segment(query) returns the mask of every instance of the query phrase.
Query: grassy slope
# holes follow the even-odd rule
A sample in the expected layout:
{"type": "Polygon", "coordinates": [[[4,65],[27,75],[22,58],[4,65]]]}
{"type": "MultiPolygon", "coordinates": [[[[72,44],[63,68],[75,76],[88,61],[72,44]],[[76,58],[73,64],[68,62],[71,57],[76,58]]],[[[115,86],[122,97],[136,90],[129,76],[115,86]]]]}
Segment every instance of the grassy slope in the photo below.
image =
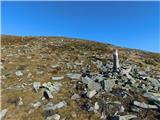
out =
{"type": "MultiPolygon", "coordinates": [[[[11,74],[10,78],[2,82],[2,109],[9,108],[8,114],[6,118],[8,120],[14,120],[18,119],[22,120],[34,120],[36,119],[41,120],[45,117],[43,117],[42,107],[34,112],[29,117],[27,113],[30,108],[31,104],[35,101],[41,99],[42,95],[42,91],[36,93],[32,90],[32,86],[26,86],[26,89],[21,91],[13,90],[5,90],[6,87],[16,85],[21,85],[24,83],[31,83],[34,81],[39,81],[42,83],[46,82],[51,81],[50,77],[56,75],[64,75],[72,70],[66,69],[64,65],[59,62],[64,61],[72,61],[72,62],[85,60],[83,68],[88,64],[90,64],[90,60],[96,59],[96,55],[101,55],[106,57],[100,59],[105,62],[111,61],[112,57],[112,52],[116,47],[111,45],[98,43],[97,42],[75,39],[60,37],[45,37],[46,39],[39,37],[24,37],[24,38],[16,36],[2,36],[1,41],[2,49],[4,46],[10,48],[13,53],[18,53],[17,50],[22,49],[25,45],[29,45],[25,48],[33,50],[25,55],[19,55],[18,57],[12,56],[14,57],[7,57],[8,52],[3,50],[2,51],[2,55],[1,59],[5,66],[5,67],[11,74]],[[29,70],[32,74],[31,78],[27,78],[28,73],[27,72],[23,75],[21,82],[15,75],[16,68],[21,65],[25,65],[27,70],[29,70]],[[17,98],[19,96],[23,97],[24,105],[19,107],[15,107],[15,105],[8,102],[6,102],[13,98],[17,98]],[[45,73],[41,75],[36,75],[36,67],[43,64],[45,73]],[[49,66],[53,64],[57,64],[58,61],[61,65],[61,69],[56,71],[52,71],[49,66]],[[42,60],[40,57],[40,53],[45,53],[51,56],[49,59],[42,60]],[[32,56],[32,58],[28,60],[25,56],[32,56]],[[17,48],[11,48],[11,46],[17,46],[17,48]],[[40,48],[35,48],[39,44],[40,48]],[[51,42],[54,44],[47,44],[51,42]],[[83,54],[87,51],[86,55],[83,54]],[[8,63],[12,61],[14,63],[8,63]],[[29,79],[33,79],[30,82],[29,79]],[[59,45],[60,47],[56,46],[59,45]],[[64,42],[59,42],[62,41],[64,42]]],[[[66,117],[72,120],[77,119],[72,117],[71,117],[70,113],[75,111],[79,119],[80,120],[90,119],[96,120],[98,115],[94,115],[81,110],[80,109],[75,102],[70,100],[72,94],[71,89],[67,89],[73,87],[74,83],[69,80],[66,76],[62,82],[63,86],[61,90],[58,94],[54,94],[54,98],[52,101],[55,103],[65,99],[68,105],[63,109],[58,110],[62,117],[66,117]]],[[[136,50],[123,48],[119,48],[120,57],[121,63],[127,61],[135,63],[144,68],[148,66],[152,68],[156,71],[159,71],[160,67],[160,54],[153,53],[136,50]]],[[[96,70],[94,66],[91,66],[93,71],[96,70]]],[[[80,72],[80,69],[74,70],[80,72]]]]}

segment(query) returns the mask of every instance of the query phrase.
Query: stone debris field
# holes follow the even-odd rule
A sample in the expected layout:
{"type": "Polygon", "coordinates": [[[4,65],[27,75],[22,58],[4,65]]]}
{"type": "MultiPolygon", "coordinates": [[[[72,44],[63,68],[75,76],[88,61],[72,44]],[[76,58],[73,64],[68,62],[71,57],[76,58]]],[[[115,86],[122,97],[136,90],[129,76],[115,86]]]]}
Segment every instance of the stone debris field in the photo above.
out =
{"type": "Polygon", "coordinates": [[[78,39],[59,37],[23,37],[2,35],[1,38],[1,103],[0,119],[4,120],[160,120],[160,54],[141,51],[113,46],[109,44],[104,44],[92,41],[78,39]]]}

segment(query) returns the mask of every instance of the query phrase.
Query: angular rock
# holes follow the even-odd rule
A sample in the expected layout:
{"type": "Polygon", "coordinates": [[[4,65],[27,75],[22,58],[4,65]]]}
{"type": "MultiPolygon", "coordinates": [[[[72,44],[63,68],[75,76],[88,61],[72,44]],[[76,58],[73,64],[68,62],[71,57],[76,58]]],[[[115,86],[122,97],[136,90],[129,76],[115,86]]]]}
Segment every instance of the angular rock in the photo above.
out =
{"type": "Polygon", "coordinates": [[[16,103],[17,106],[19,106],[23,105],[23,102],[21,97],[18,97],[18,99],[16,103]]]}
{"type": "Polygon", "coordinates": [[[46,89],[45,91],[44,89],[43,96],[47,99],[52,99],[53,97],[50,91],[46,89]]]}
{"type": "Polygon", "coordinates": [[[80,95],[79,95],[75,93],[71,98],[71,100],[73,100],[80,99],[80,95]]]}
{"type": "Polygon", "coordinates": [[[147,92],[146,94],[145,92],[143,96],[147,98],[151,101],[156,105],[159,107],[160,107],[160,94],[156,93],[147,92]]]}
{"type": "Polygon", "coordinates": [[[54,114],[54,115],[47,117],[47,119],[45,120],[60,120],[60,115],[58,114],[54,114]]]}
{"type": "Polygon", "coordinates": [[[40,89],[41,83],[39,82],[34,82],[33,85],[34,90],[37,92],[38,92],[39,87],[40,89]]]}
{"type": "Polygon", "coordinates": [[[94,90],[98,91],[102,89],[101,85],[99,84],[101,83],[97,83],[93,81],[90,81],[87,86],[89,90],[94,90]]]}
{"type": "Polygon", "coordinates": [[[141,109],[136,106],[130,106],[130,110],[134,112],[137,112],[137,114],[140,110],[141,109]]]}
{"type": "Polygon", "coordinates": [[[75,111],[74,110],[71,114],[72,118],[77,118],[77,115],[75,111]]]}
{"type": "Polygon", "coordinates": [[[154,87],[154,89],[158,91],[160,88],[160,82],[157,80],[153,78],[148,77],[147,80],[151,82],[154,87]]]}
{"type": "Polygon", "coordinates": [[[54,105],[52,103],[48,103],[46,108],[44,109],[47,110],[54,110],[62,108],[66,106],[68,104],[64,101],[62,101],[54,105]]]}
{"type": "Polygon", "coordinates": [[[43,104],[42,103],[38,101],[39,102],[33,103],[32,102],[32,106],[37,109],[39,107],[43,104]]]}
{"type": "Polygon", "coordinates": [[[0,119],[1,119],[5,116],[8,111],[8,109],[3,109],[0,113],[0,119]]]}
{"type": "Polygon", "coordinates": [[[117,115],[118,117],[118,119],[112,119],[115,120],[130,120],[134,118],[138,118],[137,117],[136,115],[125,115],[123,116],[117,115]]]}
{"type": "Polygon", "coordinates": [[[56,80],[56,81],[64,79],[64,76],[59,76],[57,77],[52,77],[52,80],[56,80]]]}
{"type": "Polygon", "coordinates": [[[57,82],[52,83],[48,82],[49,83],[44,83],[42,86],[46,88],[51,92],[55,92],[56,93],[60,91],[60,87],[63,85],[61,83],[57,82]]]}
{"type": "Polygon", "coordinates": [[[135,101],[132,103],[136,106],[146,109],[148,108],[153,109],[158,109],[158,107],[154,105],[147,104],[143,102],[142,103],[137,101],[135,101]]]}
{"type": "Polygon", "coordinates": [[[51,66],[53,69],[61,67],[57,64],[53,64],[55,65],[51,65],[51,66]]]}
{"type": "Polygon", "coordinates": [[[115,80],[114,79],[110,79],[108,80],[104,80],[102,83],[103,88],[104,90],[109,92],[113,90],[112,89],[115,85],[115,80]]]}
{"type": "Polygon", "coordinates": [[[95,110],[98,110],[99,109],[99,105],[98,102],[95,102],[94,107],[95,110]]]}
{"type": "Polygon", "coordinates": [[[124,112],[125,110],[126,109],[122,106],[121,105],[119,112],[124,112]]]}
{"type": "Polygon", "coordinates": [[[21,77],[19,76],[23,76],[23,75],[22,71],[19,70],[15,72],[16,76],[21,77]]]}
{"type": "Polygon", "coordinates": [[[81,74],[75,73],[68,73],[67,76],[68,77],[72,80],[80,80],[81,76],[81,74]]]}
{"type": "Polygon", "coordinates": [[[96,90],[91,90],[93,91],[88,91],[87,93],[87,97],[90,98],[91,98],[97,93],[96,90]]]}
{"type": "Polygon", "coordinates": [[[83,77],[82,78],[82,82],[85,84],[89,84],[91,80],[92,82],[93,80],[87,76],[83,77]]]}

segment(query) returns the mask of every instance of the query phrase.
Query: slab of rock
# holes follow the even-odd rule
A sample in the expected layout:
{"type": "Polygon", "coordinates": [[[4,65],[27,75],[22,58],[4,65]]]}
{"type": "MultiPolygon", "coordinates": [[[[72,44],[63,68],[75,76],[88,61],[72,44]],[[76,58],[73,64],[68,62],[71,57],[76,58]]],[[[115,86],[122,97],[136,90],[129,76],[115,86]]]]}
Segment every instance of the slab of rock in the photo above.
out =
{"type": "Polygon", "coordinates": [[[54,112],[54,110],[62,108],[66,106],[68,104],[64,101],[62,101],[58,103],[54,105],[55,104],[49,103],[48,103],[46,108],[44,109],[47,110],[53,110],[54,112]]]}
{"type": "Polygon", "coordinates": [[[114,79],[110,79],[108,80],[104,80],[102,84],[104,90],[109,92],[113,90],[112,89],[115,85],[115,80],[114,79]]]}
{"type": "Polygon", "coordinates": [[[82,78],[82,82],[85,84],[89,84],[90,81],[94,81],[92,79],[87,76],[83,77],[82,78]]]}
{"type": "Polygon", "coordinates": [[[43,96],[47,99],[52,99],[53,97],[50,91],[46,89],[45,89],[43,93],[43,96]]]}
{"type": "Polygon", "coordinates": [[[51,65],[51,66],[53,69],[61,67],[57,64],[53,64],[55,65],[51,65]]]}
{"type": "Polygon", "coordinates": [[[23,76],[23,75],[22,71],[19,70],[15,72],[16,76],[21,77],[19,76],[23,76]]]}
{"type": "Polygon", "coordinates": [[[149,98],[147,99],[153,102],[153,103],[159,107],[160,107],[160,94],[156,93],[146,92],[146,94],[145,92],[143,96],[147,98],[149,98]]]}
{"type": "Polygon", "coordinates": [[[34,82],[33,85],[34,90],[37,92],[38,92],[39,87],[40,89],[41,83],[39,82],[34,82]]]}
{"type": "Polygon", "coordinates": [[[59,92],[60,88],[62,85],[62,84],[58,82],[53,82],[55,83],[47,82],[49,83],[44,83],[42,86],[46,88],[51,92],[55,92],[55,93],[59,92]]]}
{"type": "Polygon", "coordinates": [[[47,117],[46,120],[60,120],[60,115],[58,114],[54,114],[54,115],[47,117]]]}
{"type": "Polygon", "coordinates": [[[126,115],[122,116],[118,115],[116,115],[110,118],[112,119],[109,120],[130,120],[134,118],[138,118],[137,117],[136,115],[126,115]]]}
{"type": "Polygon", "coordinates": [[[153,78],[148,77],[147,80],[151,82],[154,87],[154,89],[158,91],[160,88],[160,82],[157,80],[153,78]]]}
{"type": "Polygon", "coordinates": [[[68,73],[67,76],[68,77],[72,80],[80,80],[81,76],[81,74],[75,73],[68,73]]]}
{"type": "Polygon", "coordinates": [[[17,106],[19,106],[23,105],[23,102],[21,97],[18,97],[18,99],[16,103],[17,106]]]}
{"type": "Polygon", "coordinates": [[[58,76],[56,77],[52,77],[52,80],[56,80],[56,81],[64,79],[64,76],[58,76]]]}
{"type": "Polygon", "coordinates": [[[94,90],[98,91],[102,89],[101,85],[99,84],[101,83],[97,83],[93,81],[90,81],[90,83],[89,81],[87,86],[89,90],[94,90]]]}
{"type": "Polygon", "coordinates": [[[3,109],[0,113],[0,119],[1,119],[5,116],[8,111],[8,109],[3,109]]]}
{"type": "Polygon", "coordinates": [[[32,102],[32,106],[37,109],[39,107],[43,104],[42,103],[38,101],[39,102],[33,103],[32,102]]]}
{"type": "Polygon", "coordinates": [[[93,91],[88,91],[87,93],[87,97],[90,98],[92,98],[95,94],[96,96],[97,91],[96,93],[96,90],[91,90],[93,91]]]}
{"type": "Polygon", "coordinates": [[[71,100],[73,100],[80,99],[80,95],[79,95],[75,93],[71,98],[71,100]]]}
{"type": "Polygon", "coordinates": [[[95,110],[98,110],[99,109],[99,105],[98,102],[95,102],[94,107],[95,110]]]}
{"type": "Polygon", "coordinates": [[[145,104],[147,103],[141,102],[143,103],[136,101],[135,101],[132,103],[136,106],[146,109],[148,108],[153,109],[157,109],[159,108],[155,105],[145,104]]]}

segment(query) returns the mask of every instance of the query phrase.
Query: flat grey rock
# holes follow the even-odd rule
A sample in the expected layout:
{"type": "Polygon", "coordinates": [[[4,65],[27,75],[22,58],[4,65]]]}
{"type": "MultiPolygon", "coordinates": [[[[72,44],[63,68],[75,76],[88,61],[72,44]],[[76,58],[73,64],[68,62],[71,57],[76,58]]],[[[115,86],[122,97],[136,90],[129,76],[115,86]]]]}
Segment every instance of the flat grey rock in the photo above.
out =
{"type": "Polygon", "coordinates": [[[0,119],[1,119],[5,116],[8,111],[8,109],[3,109],[0,113],[0,119]]]}
{"type": "Polygon", "coordinates": [[[15,72],[16,76],[21,77],[19,76],[23,76],[23,75],[22,71],[19,70],[15,72]]]}
{"type": "Polygon", "coordinates": [[[64,101],[62,101],[56,104],[55,105],[51,103],[47,104],[47,108],[46,106],[45,110],[54,110],[62,108],[66,106],[68,104],[64,101]]]}
{"type": "Polygon", "coordinates": [[[81,76],[81,74],[75,73],[68,73],[67,76],[68,77],[72,80],[80,80],[81,76]]]}
{"type": "Polygon", "coordinates": [[[39,102],[33,103],[32,102],[32,106],[35,108],[37,108],[41,106],[42,104],[42,103],[38,101],[39,102]]]}
{"type": "Polygon", "coordinates": [[[98,91],[102,89],[101,85],[99,84],[101,83],[97,83],[93,81],[90,81],[90,83],[89,81],[87,86],[89,90],[94,90],[98,91]]]}
{"type": "Polygon", "coordinates": [[[110,91],[108,92],[112,91],[112,89],[115,85],[115,80],[113,79],[107,79],[109,80],[104,80],[104,84],[103,82],[104,86],[104,90],[106,91],[110,91]]]}
{"type": "Polygon", "coordinates": [[[46,120],[60,120],[60,115],[58,114],[54,114],[54,115],[47,117],[46,120]]]}
{"type": "Polygon", "coordinates": [[[87,76],[86,77],[82,77],[82,82],[85,84],[89,84],[90,81],[94,81],[92,79],[87,76]]]}
{"type": "Polygon", "coordinates": [[[53,79],[51,80],[55,80],[58,81],[64,79],[64,76],[55,76],[51,78],[53,79]]]}
{"type": "Polygon", "coordinates": [[[41,83],[39,82],[34,82],[33,85],[34,90],[37,92],[38,92],[39,87],[40,89],[41,83]]]}
{"type": "Polygon", "coordinates": [[[56,64],[54,64],[50,66],[54,69],[60,67],[60,65],[56,64]]]}
{"type": "Polygon", "coordinates": [[[75,93],[71,98],[71,100],[73,100],[80,99],[80,95],[79,95],[75,93]]]}
{"type": "Polygon", "coordinates": [[[153,109],[157,109],[159,108],[155,105],[145,104],[147,103],[135,101],[134,100],[133,104],[139,107],[146,109],[148,108],[153,109]]]}
{"type": "Polygon", "coordinates": [[[53,97],[50,91],[46,89],[45,89],[43,94],[46,99],[52,99],[53,97]]]}
{"type": "Polygon", "coordinates": [[[91,90],[93,91],[88,91],[87,93],[87,97],[90,98],[92,98],[95,94],[96,96],[97,91],[96,93],[96,90],[91,90]]]}

